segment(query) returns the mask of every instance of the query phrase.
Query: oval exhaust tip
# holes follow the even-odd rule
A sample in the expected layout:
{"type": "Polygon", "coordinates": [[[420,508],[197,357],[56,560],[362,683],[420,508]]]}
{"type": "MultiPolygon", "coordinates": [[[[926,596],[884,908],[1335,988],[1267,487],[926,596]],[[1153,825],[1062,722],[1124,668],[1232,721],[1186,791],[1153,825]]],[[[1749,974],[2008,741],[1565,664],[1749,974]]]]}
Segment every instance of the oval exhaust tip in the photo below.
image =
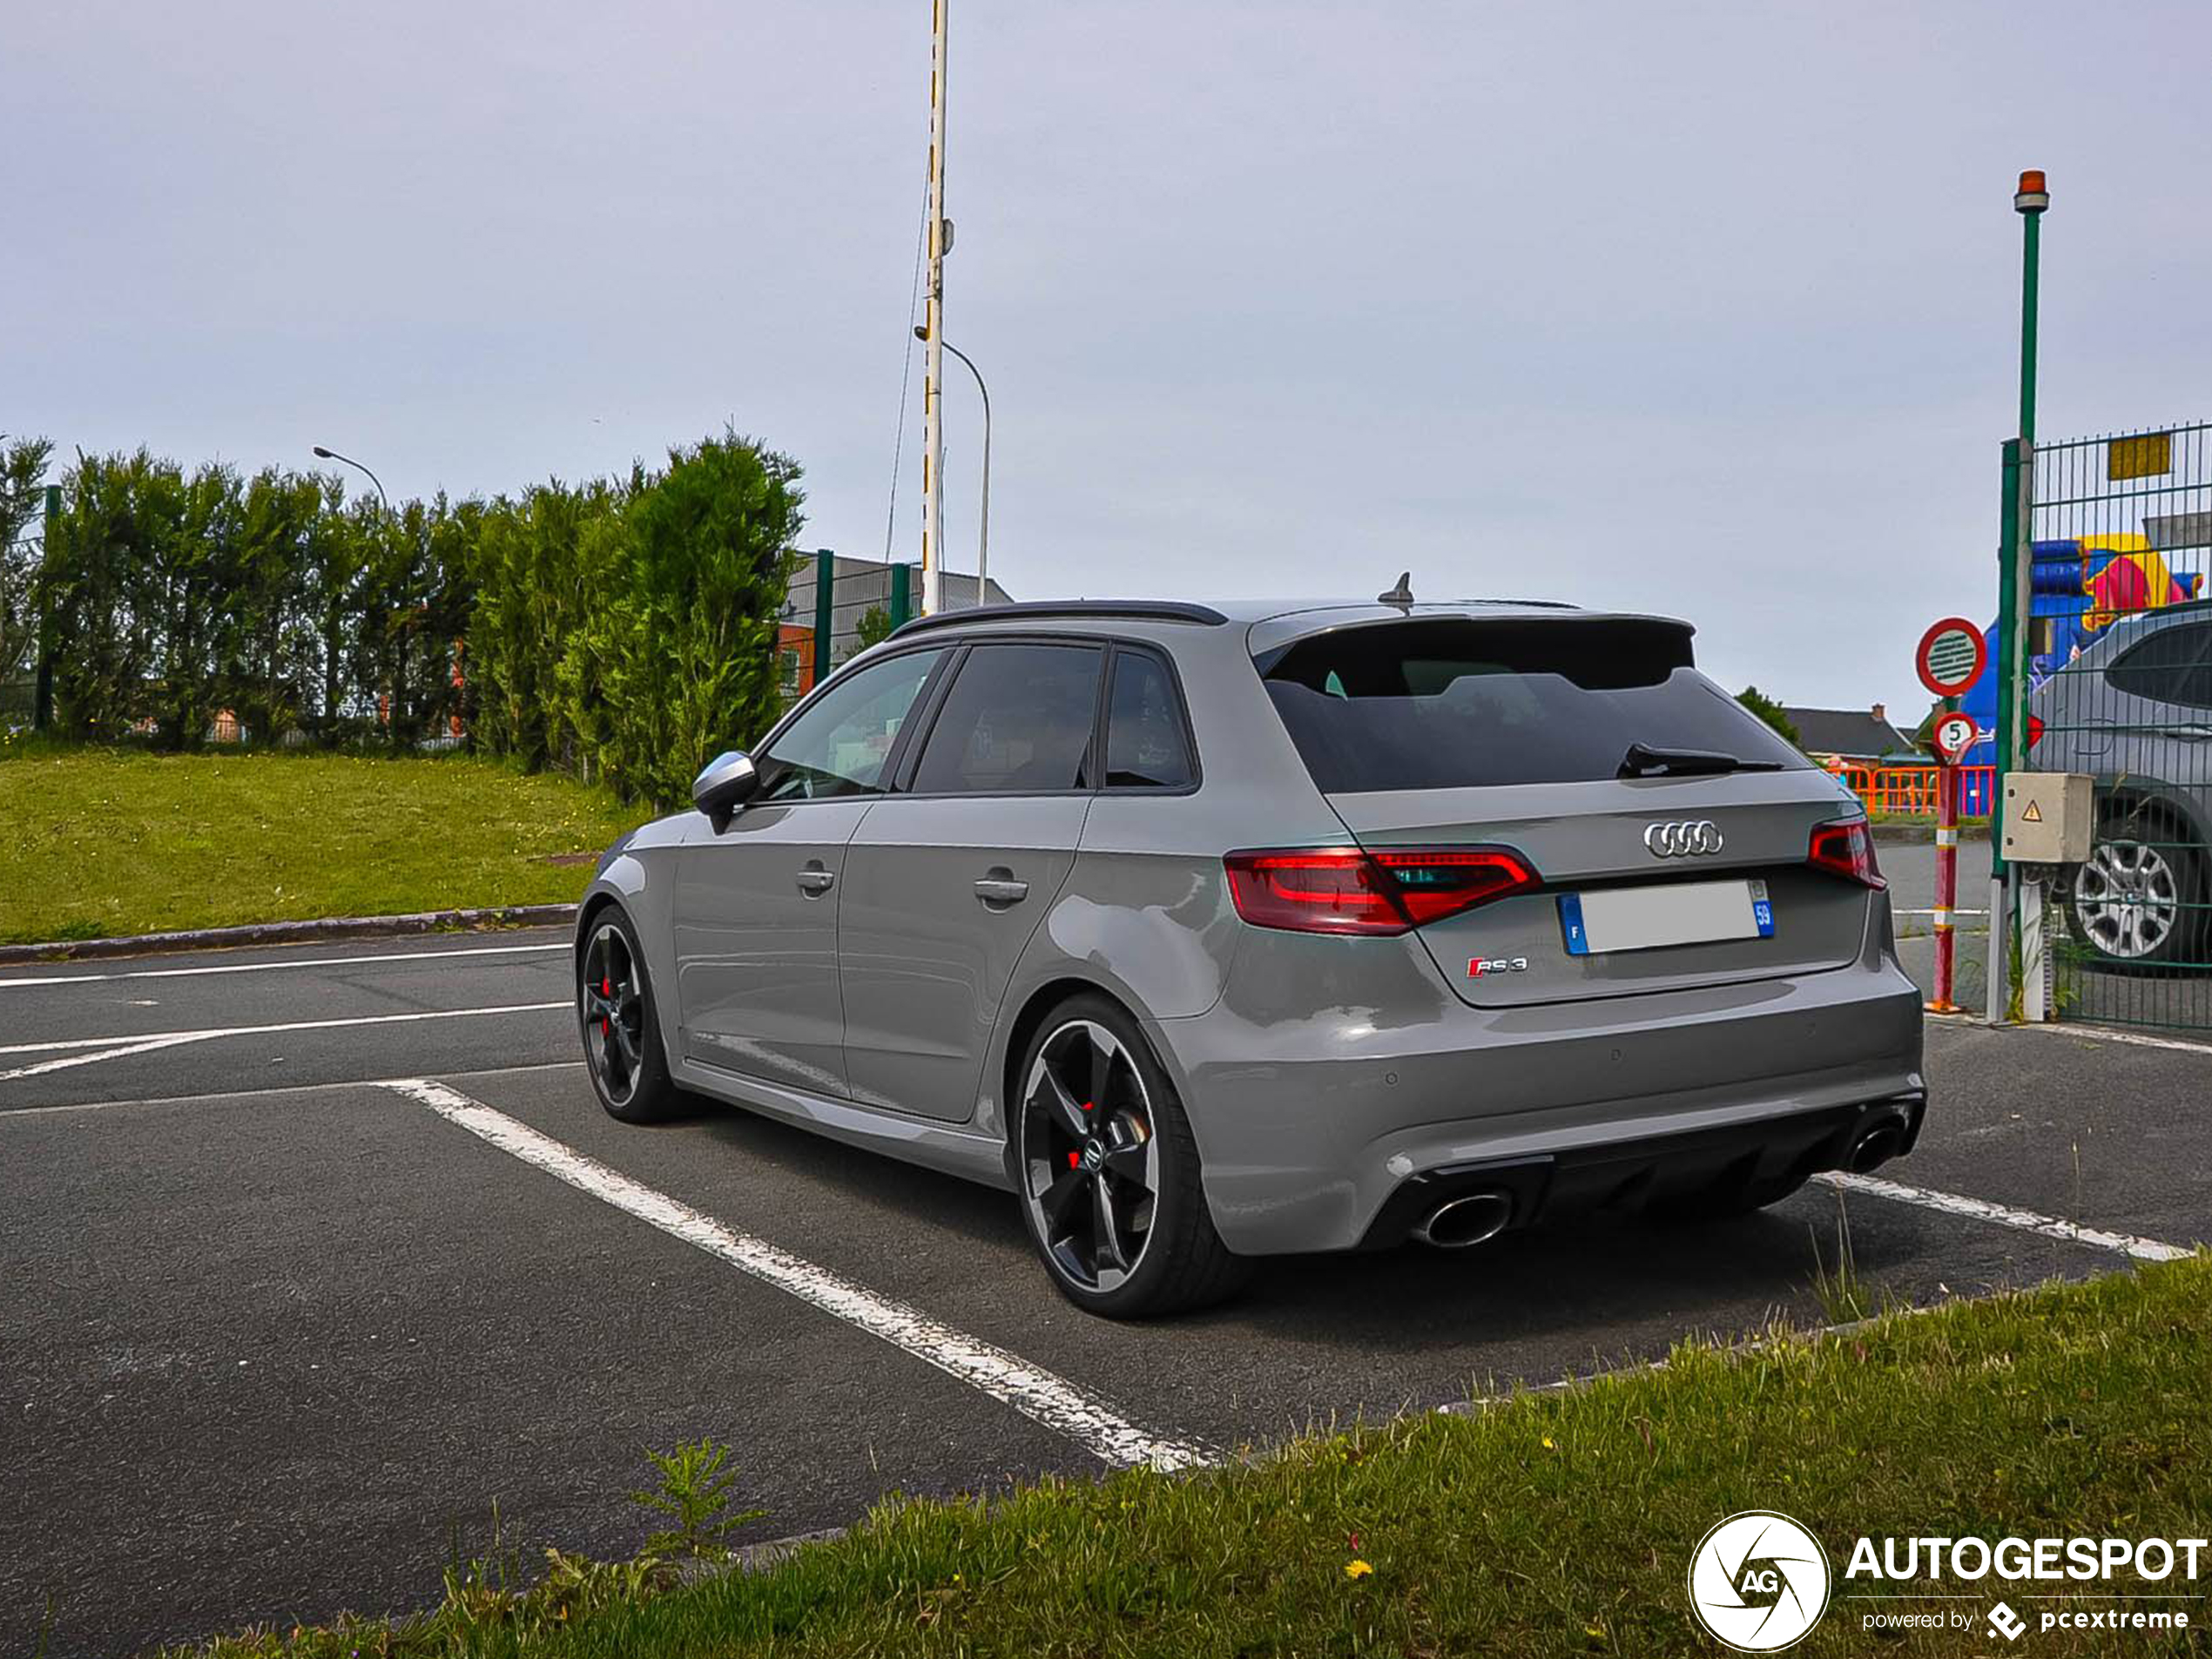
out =
{"type": "Polygon", "coordinates": [[[1867,1173],[1896,1156],[1902,1143],[1902,1128],[1893,1121],[1877,1124],[1865,1131],[1853,1144],[1846,1160],[1847,1168],[1853,1173],[1867,1173]]]}
{"type": "Polygon", "coordinates": [[[1487,1190],[1452,1198],[1439,1205],[1413,1231],[1413,1238],[1434,1247],[1449,1250],[1467,1248],[1491,1240],[1506,1228],[1514,1216],[1511,1196],[1501,1190],[1487,1190]]]}

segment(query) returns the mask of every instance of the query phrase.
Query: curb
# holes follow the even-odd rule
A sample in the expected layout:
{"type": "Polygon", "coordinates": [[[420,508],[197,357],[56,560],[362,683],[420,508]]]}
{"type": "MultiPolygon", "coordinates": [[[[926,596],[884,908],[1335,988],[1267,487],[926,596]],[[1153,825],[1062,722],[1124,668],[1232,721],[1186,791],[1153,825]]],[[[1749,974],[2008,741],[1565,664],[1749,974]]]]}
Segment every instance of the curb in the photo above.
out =
{"type": "Polygon", "coordinates": [[[570,923],[579,908],[574,902],[497,907],[455,909],[389,916],[333,918],[254,924],[79,941],[0,946],[0,965],[8,966],[256,946],[283,945],[338,938],[398,936],[448,930],[474,931],[570,923]]]}

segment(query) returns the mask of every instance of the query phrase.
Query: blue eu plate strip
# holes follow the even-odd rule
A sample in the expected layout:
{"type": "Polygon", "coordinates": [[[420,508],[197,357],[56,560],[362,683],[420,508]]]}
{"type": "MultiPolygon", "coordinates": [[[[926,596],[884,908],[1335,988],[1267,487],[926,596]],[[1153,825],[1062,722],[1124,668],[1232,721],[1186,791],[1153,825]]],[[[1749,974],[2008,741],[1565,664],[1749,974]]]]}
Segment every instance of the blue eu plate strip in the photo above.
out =
{"type": "Polygon", "coordinates": [[[1569,893],[1559,895],[1558,905],[1568,953],[1571,955],[1580,956],[1588,954],[1587,934],[1584,927],[1581,896],[1577,894],[1569,893]]]}

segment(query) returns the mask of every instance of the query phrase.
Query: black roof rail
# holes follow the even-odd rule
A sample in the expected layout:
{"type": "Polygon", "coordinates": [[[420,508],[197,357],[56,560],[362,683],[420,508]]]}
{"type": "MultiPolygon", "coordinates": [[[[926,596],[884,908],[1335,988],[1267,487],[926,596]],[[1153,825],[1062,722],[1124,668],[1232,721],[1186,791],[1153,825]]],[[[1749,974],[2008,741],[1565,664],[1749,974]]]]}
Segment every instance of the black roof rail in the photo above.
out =
{"type": "Polygon", "coordinates": [[[1170,601],[1082,600],[1022,602],[983,605],[942,611],[910,620],[897,630],[894,637],[903,637],[918,631],[970,623],[1060,618],[1114,617],[1179,622],[1210,626],[1224,624],[1228,619],[1222,612],[1203,604],[1170,601]]]}

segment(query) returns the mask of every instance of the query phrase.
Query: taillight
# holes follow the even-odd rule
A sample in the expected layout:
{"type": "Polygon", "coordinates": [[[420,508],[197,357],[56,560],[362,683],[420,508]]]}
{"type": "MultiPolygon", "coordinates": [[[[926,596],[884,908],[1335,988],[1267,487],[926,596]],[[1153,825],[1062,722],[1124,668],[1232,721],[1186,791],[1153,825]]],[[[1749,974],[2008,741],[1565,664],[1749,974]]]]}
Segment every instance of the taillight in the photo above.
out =
{"type": "Polygon", "coordinates": [[[1879,872],[1870,827],[1865,819],[1858,819],[1818,825],[1812,830],[1808,855],[1810,865],[1879,890],[1886,887],[1886,880],[1879,872]]]}
{"type": "Polygon", "coordinates": [[[1394,935],[1538,884],[1539,877],[1518,854],[1503,848],[1353,848],[1296,849],[1236,852],[1224,860],[1232,900],[1240,918],[1256,926],[1298,931],[1394,935]]]}

